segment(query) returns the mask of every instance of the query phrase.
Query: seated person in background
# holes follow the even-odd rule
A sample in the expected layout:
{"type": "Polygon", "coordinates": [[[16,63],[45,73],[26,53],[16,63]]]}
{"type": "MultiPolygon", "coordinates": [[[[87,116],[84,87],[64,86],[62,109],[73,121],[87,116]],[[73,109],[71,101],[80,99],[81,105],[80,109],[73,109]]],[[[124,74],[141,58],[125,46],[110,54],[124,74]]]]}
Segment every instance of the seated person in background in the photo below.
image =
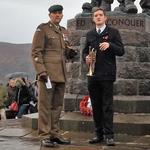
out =
{"type": "Polygon", "coordinates": [[[28,114],[29,105],[30,101],[30,96],[27,83],[25,79],[23,78],[17,78],[15,79],[16,87],[19,89],[18,92],[17,96],[18,100],[17,98],[19,110],[17,114],[16,118],[20,118],[23,116],[21,115],[28,114]]]}
{"type": "Polygon", "coordinates": [[[17,112],[10,109],[10,104],[11,106],[12,102],[16,101],[17,103],[17,97],[18,89],[15,85],[15,80],[14,79],[10,79],[7,84],[6,87],[7,92],[7,96],[4,102],[3,103],[4,108],[6,113],[6,118],[8,119],[15,118],[15,117],[17,113],[17,112]]]}
{"type": "Polygon", "coordinates": [[[17,77],[19,78],[11,79],[10,79],[7,85],[7,90],[8,94],[7,99],[4,103],[4,105],[6,112],[6,116],[8,119],[15,118],[21,118],[22,116],[22,115],[30,113],[37,112],[37,101],[35,97],[33,96],[30,85],[27,80],[24,79],[26,78],[17,77]],[[11,104],[15,101],[17,102],[17,106],[18,110],[13,110],[11,106],[11,104]],[[32,108],[31,110],[29,109],[32,108]]]}
{"type": "Polygon", "coordinates": [[[19,112],[18,110],[17,118],[21,118],[22,116],[22,115],[35,112],[35,111],[38,112],[32,108],[37,108],[37,106],[35,102],[37,101],[33,94],[32,90],[33,90],[30,83],[26,80],[24,79],[26,78],[16,78],[16,85],[19,89],[18,94],[18,100],[19,112]]]}

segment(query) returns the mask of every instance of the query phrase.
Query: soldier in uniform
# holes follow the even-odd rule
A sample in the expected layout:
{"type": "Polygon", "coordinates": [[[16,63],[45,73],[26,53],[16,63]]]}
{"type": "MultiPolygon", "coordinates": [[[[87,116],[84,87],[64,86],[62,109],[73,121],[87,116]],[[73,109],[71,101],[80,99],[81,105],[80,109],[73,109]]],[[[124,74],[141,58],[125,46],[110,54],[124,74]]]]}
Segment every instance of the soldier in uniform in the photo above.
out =
{"type": "Polygon", "coordinates": [[[60,5],[53,5],[47,10],[49,10],[49,14],[50,20],[48,23],[44,23],[38,26],[33,38],[32,47],[32,58],[35,69],[37,73],[39,92],[38,99],[39,99],[38,103],[39,103],[38,109],[39,113],[38,126],[38,134],[42,136],[47,135],[48,135],[48,138],[44,139],[41,141],[42,145],[49,147],[53,147],[57,145],[58,144],[70,144],[69,140],[63,138],[60,134],[58,124],[63,104],[64,92],[65,92],[66,72],[65,59],[64,54],[66,49],[66,45],[65,40],[67,39],[66,34],[67,33],[65,28],[60,26],[59,24],[62,19],[63,15],[62,10],[63,12],[63,7],[60,5]],[[52,86],[52,88],[48,89],[47,88],[45,84],[47,82],[48,78],[49,76],[52,86]]]}
{"type": "MultiPolygon", "coordinates": [[[[137,13],[138,10],[134,3],[136,1],[134,0],[118,0],[119,4],[120,3],[119,7],[115,8],[116,11],[120,11],[128,13],[137,13]]],[[[141,9],[142,7],[142,12],[148,14],[146,15],[150,15],[150,1],[148,0],[141,0],[140,3],[141,9]]]]}

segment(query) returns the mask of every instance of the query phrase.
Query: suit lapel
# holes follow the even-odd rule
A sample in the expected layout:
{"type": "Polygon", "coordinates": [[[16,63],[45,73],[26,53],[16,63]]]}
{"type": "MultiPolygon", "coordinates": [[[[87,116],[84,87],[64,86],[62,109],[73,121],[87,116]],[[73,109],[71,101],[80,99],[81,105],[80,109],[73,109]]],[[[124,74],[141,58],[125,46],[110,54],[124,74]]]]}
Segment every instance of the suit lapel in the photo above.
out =
{"type": "Polygon", "coordinates": [[[96,29],[95,27],[92,31],[92,34],[97,37],[99,37],[99,35],[96,30],[96,29]]]}
{"type": "Polygon", "coordinates": [[[108,35],[108,26],[106,26],[106,27],[102,33],[99,35],[103,36],[108,35]]]}

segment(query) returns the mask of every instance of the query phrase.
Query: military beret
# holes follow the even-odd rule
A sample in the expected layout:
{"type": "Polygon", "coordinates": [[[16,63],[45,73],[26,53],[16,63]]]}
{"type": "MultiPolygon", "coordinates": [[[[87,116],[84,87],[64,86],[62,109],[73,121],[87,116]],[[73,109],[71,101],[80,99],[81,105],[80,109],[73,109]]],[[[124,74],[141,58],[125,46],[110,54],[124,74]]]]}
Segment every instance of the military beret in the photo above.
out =
{"type": "Polygon", "coordinates": [[[50,6],[50,8],[48,10],[50,13],[58,11],[62,11],[63,10],[63,6],[59,5],[54,5],[50,6]]]}

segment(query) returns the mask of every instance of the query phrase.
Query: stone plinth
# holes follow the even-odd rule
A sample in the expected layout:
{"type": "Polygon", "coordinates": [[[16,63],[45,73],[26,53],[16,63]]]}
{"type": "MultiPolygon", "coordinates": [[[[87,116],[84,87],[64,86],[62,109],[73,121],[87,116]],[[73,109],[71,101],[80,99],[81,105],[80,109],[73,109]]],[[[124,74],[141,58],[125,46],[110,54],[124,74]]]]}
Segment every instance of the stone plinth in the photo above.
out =
{"type": "MultiPolygon", "coordinates": [[[[121,134],[140,135],[149,135],[150,133],[150,124],[149,126],[150,120],[150,115],[148,114],[121,114],[115,113],[114,116],[114,126],[115,134],[121,134]]],[[[62,112],[59,125],[62,130],[66,131],[85,132],[93,132],[94,125],[92,117],[88,116],[84,116],[82,115],[78,112],[68,112],[66,113],[62,112]]],[[[27,115],[23,116],[22,121],[24,127],[27,127],[36,130],[38,126],[37,127],[38,115],[37,113],[33,115],[27,115]]]]}

